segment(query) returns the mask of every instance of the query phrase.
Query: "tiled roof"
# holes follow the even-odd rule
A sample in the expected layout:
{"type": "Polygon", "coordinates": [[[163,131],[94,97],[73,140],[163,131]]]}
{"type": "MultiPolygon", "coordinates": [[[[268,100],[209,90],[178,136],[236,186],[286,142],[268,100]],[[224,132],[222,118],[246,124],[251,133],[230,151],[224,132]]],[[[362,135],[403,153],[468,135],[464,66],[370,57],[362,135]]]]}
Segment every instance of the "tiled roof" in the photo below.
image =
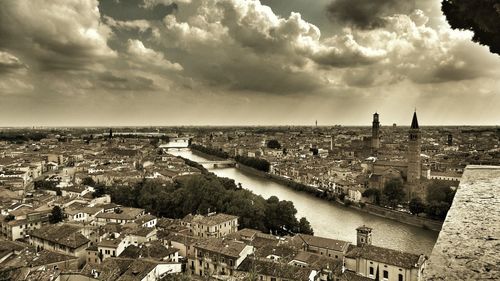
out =
{"type": "Polygon", "coordinates": [[[407,269],[415,268],[419,261],[420,256],[415,254],[400,251],[386,248],[379,247],[371,245],[364,245],[355,247],[347,253],[346,257],[351,258],[362,258],[382,263],[399,267],[407,269]]]}
{"type": "Polygon", "coordinates": [[[66,224],[60,225],[48,225],[43,227],[39,229],[34,230],[29,234],[34,237],[35,237],[55,243],[66,246],[70,248],[77,248],[88,243],[90,240],[88,239],[79,232],[80,228],[79,227],[66,224]]]}
{"type": "Polygon", "coordinates": [[[241,271],[249,272],[255,269],[257,274],[292,280],[309,280],[310,269],[308,269],[286,264],[278,264],[275,262],[271,261],[255,260],[250,258],[246,258],[240,265],[237,269],[241,271]]]}
{"type": "Polygon", "coordinates": [[[240,254],[247,245],[242,242],[231,240],[217,239],[208,239],[201,241],[194,245],[194,247],[202,251],[207,251],[217,253],[226,256],[238,258],[240,254]]]}
{"type": "Polygon", "coordinates": [[[216,225],[233,220],[239,218],[236,216],[221,213],[217,213],[219,214],[209,215],[210,216],[196,215],[191,218],[190,216],[188,219],[191,223],[195,223],[202,224],[210,226],[216,225]]]}
{"type": "Polygon", "coordinates": [[[347,250],[347,248],[350,243],[345,241],[338,240],[327,238],[308,235],[302,234],[298,234],[296,238],[297,239],[302,239],[307,245],[322,248],[338,251],[342,252],[347,250]]]}

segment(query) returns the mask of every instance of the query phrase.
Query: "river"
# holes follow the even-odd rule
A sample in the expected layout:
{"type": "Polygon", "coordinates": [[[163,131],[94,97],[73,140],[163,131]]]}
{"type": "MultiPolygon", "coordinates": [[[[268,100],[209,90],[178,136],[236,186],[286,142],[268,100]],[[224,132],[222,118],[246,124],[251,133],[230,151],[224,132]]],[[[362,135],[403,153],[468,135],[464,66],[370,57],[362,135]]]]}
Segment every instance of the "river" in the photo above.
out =
{"type": "MultiPolygon", "coordinates": [[[[373,228],[372,238],[373,245],[420,254],[430,255],[438,236],[438,232],[408,225],[335,204],[326,201],[305,193],[293,190],[284,185],[268,179],[244,172],[236,168],[217,168],[209,170],[218,176],[234,179],[236,183],[241,183],[243,187],[265,198],[275,195],[281,200],[288,200],[293,202],[297,210],[297,218],[306,217],[313,228],[316,236],[326,237],[356,243],[356,228],[363,225],[373,228]]],[[[207,161],[207,159],[193,153],[189,150],[176,151],[170,149],[168,153],[195,161],[207,161]]]]}

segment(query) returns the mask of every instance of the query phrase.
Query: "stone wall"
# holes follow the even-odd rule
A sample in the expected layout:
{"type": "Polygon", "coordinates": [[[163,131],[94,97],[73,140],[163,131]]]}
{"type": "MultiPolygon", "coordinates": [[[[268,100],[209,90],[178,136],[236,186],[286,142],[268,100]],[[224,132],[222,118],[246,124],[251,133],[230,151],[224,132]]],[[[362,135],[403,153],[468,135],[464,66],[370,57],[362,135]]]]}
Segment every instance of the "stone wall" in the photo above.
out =
{"type": "Polygon", "coordinates": [[[468,166],[463,175],[452,205],[449,211],[429,260],[429,265],[424,274],[424,280],[500,280],[500,166],[468,166]]]}

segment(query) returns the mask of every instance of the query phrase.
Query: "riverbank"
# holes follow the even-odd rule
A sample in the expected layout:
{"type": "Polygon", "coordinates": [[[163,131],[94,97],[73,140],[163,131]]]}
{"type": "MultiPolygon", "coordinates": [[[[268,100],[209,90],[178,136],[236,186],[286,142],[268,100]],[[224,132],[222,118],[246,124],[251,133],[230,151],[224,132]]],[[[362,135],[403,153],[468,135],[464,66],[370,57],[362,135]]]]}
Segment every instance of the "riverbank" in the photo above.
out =
{"type": "Polygon", "coordinates": [[[196,155],[207,159],[211,161],[215,161],[228,160],[217,156],[216,156],[202,152],[193,148],[190,148],[192,152],[192,153],[196,155]]]}
{"type": "MultiPolygon", "coordinates": [[[[398,222],[439,232],[441,229],[443,222],[429,219],[397,211],[366,203],[361,207],[356,205],[355,203],[347,205],[337,199],[336,201],[325,200],[325,201],[340,205],[384,218],[390,219],[398,222]]],[[[301,189],[290,187],[293,185],[298,183],[290,179],[257,170],[253,168],[237,163],[236,168],[244,172],[261,177],[269,179],[282,184],[297,191],[304,192],[316,197],[321,197],[322,192],[317,189],[316,188],[304,185],[307,188],[299,188],[301,189]]]]}

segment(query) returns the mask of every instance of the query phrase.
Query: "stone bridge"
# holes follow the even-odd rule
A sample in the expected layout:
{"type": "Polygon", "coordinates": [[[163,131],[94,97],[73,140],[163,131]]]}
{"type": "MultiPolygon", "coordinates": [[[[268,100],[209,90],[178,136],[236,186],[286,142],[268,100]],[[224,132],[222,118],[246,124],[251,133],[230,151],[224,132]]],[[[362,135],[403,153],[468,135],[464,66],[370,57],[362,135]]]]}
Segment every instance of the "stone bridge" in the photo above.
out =
{"type": "Polygon", "coordinates": [[[205,161],[198,161],[197,163],[202,165],[207,168],[214,167],[212,168],[229,167],[233,167],[237,164],[236,163],[234,160],[227,159],[229,160],[223,160],[205,161]]]}

